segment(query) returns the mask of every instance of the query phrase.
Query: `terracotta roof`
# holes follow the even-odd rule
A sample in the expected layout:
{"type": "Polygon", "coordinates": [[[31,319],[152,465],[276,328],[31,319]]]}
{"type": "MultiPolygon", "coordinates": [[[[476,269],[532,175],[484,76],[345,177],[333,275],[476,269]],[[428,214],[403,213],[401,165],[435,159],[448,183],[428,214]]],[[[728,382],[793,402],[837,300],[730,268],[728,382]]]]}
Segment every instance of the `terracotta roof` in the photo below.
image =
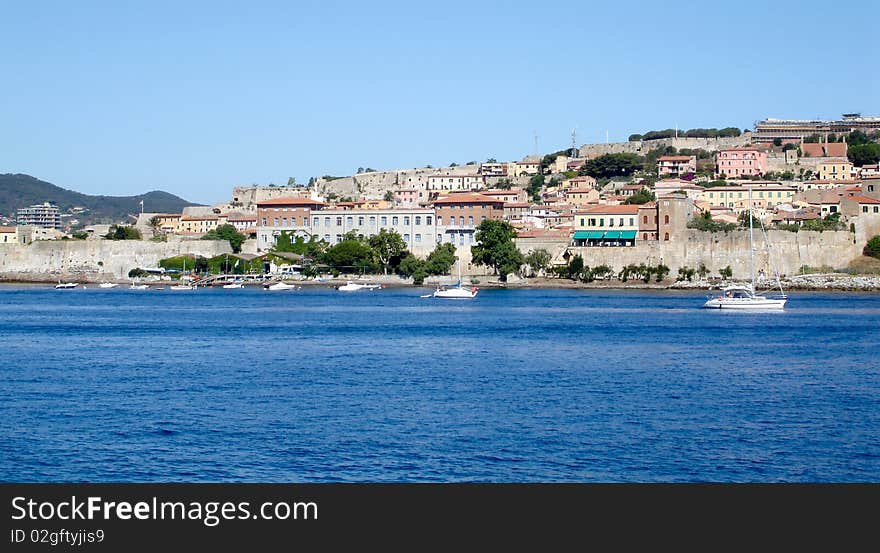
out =
{"type": "Polygon", "coordinates": [[[237,216],[233,217],[229,217],[228,220],[229,221],[243,222],[256,221],[257,217],[255,216],[237,216]]]}
{"type": "Polygon", "coordinates": [[[0,226],[0,233],[11,233],[16,232],[16,227],[12,226],[0,226]]]}
{"type": "Polygon", "coordinates": [[[673,161],[673,162],[677,161],[686,162],[691,161],[692,156],[662,156],[656,159],[659,161],[673,161]]]}
{"type": "Polygon", "coordinates": [[[219,217],[215,215],[211,216],[182,216],[180,221],[214,221],[219,220],[219,217]]]}
{"type": "Polygon", "coordinates": [[[571,194],[586,193],[597,192],[595,189],[591,188],[578,188],[574,189],[571,189],[564,192],[564,194],[568,195],[571,194]]]}
{"type": "Polygon", "coordinates": [[[657,205],[655,201],[650,201],[643,204],[639,205],[640,208],[655,208],[657,205]]]}
{"type": "Polygon", "coordinates": [[[463,193],[459,194],[452,194],[443,198],[438,199],[433,202],[435,205],[460,204],[470,204],[483,203],[504,204],[503,200],[476,193],[463,193]]]}
{"type": "Polygon", "coordinates": [[[577,213],[590,213],[613,214],[638,214],[639,205],[635,204],[626,204],[624,205],[600,205],[587,208],[576,212],[577,213]]]}
{"type": "Polygon", "coordinates": [[[856,201],[860,204],[880,204],[880,200],[875,199],[864,196],[854,196],[849,199],[856,201]]]}
{"type": "Polygon", "coordinates": [[[802,143],[800,146],[802,153],[811,157],[847,157],[847,143],[802,143]]]}
{"type": "Polygon", "coordinates": [[[310,205],[326,206],[327,204],[323,202],[309,199],[307,198],[289,198],[279,198],[257,202],[257,207],[264,206],[312,206],[310,205]]]}
{"type": "Polygon", "coordinates": [[[531,204],[527,203],[511,202],[505,202],[504,204],[504,208],[526,208],[530,207],[531,204]]]}

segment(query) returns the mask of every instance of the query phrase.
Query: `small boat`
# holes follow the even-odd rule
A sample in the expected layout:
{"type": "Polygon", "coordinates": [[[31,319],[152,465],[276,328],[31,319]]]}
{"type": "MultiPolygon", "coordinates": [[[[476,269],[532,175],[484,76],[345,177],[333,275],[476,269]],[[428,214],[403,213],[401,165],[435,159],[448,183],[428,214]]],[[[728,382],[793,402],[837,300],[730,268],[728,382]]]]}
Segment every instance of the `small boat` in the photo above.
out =
{"type": "Polygon", "coordinates": [[[239,280],[237,280],[230,283],[228,283],[222,286],[223,289],[242,289],[243,287],[243,283],[239,280]]]}
{"type": "Polygon", "coordinates": [[[118,283],[106,282],[102,282],[99,284],[99,288],[107,289],[112,288],[118,287],[118,283]]]}
{"type": "Polygon", "coordinates": [[[458,267],[458,281],[456,285],[451,287],[441,286],[432,294],[433,297],[447,299],[473,299],[477,294],[478,290],[475,286],[469,289],[462,286],[461,273],[461,266],[459,260],[458,267]]]}
{"type": "Polygon", "coordinates": [[[191,284],[178,284],[169,287],[170,290],[178,291],[189,290],[195,290],[196,288],[197,287],[191,284]]]}
{"type": "Polygon", "coordinates": [[[337,286],[336,289],[339,291],[350,292],[364,290],[369,290],[380,289],[383,287],[378,284],[364,284],[354,283],[350,281],[347,281],[346,284],[337,286]]]}
{"type": "MultiPolygon", "coordinates": [[[[750,286],[744,285],[732,285],[724,288],[722,294],[709,297],[702,307],[711,309],[756,310],[783,310],[788,298],[783,291],[777,272],[777,284],[780,290],[780,294],[772,296],[756,295],[756,286],[754,252],[754,242],[752,220],[752,190],[749,186],[749,227],[750,249],[750,262],[751,282],[750,286]]],[[[763,232],[763,221],[761,227],[763,232]]],[[[765,243],[767,238],[765,233],[765,243]]]]}
{"type": "Polygon", "coordinates": [[[69,282],[65,283],[60,282],[53,287],[56,289],[72,289],[77,287],[78,283],[69,282]]]}
{"type": "Polygon", "coordinates": [[[292,284],[288,284],[284,282],[277,282],[267,286],[266,285],[266,289],[270,291],[285,291],[294,290],[300,287],[296,285],[292,284]]]}
{"type": "Polygon", "coordinates": [[[135,290],[145,290],[149,288],[150,287],[146,284],[138,284],[132,283],[130,287],[130,289],[135,290]]]}

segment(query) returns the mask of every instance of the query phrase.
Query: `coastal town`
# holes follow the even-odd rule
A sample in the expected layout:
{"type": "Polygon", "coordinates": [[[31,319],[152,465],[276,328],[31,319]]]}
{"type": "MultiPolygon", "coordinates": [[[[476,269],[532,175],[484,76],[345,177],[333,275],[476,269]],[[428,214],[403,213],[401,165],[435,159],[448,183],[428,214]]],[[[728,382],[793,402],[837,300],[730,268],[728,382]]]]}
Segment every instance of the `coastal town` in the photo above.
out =
{"type": "Polygon", "coordinates": [[[880,117],[849,113],[836,120],[761,120],[751,129],[668,129],[629,136],[629,142],[576,145],[574,133],[570,148],[511,161],[485,160],[398,170],[358,169],[354,175],[312,177],[307,184],[235,186],[228,201],[214,205],[185,207],[180,213],[155,212],[142,202],[128,220],[80,225],[83,208],[61,211],[51,198],[9,214],[0,230],[0,274],[6,280],[118,280],[159,278],[167,272],[197,272],[200,280],[212,274],[268,274],[278,279],[328,276],[379,275],[417,284],[451,273],[457,262],[465,275],[510,283],[536,277],[588,282],[607,280],[682,283],[715,278],[746,278],[750,250],[757,251],[760,275],[792,277],[813,273],[877,274],[880,270],[875,254],[880,230],[880,117]],[[753,248],[748,241],[748,227],[764,236],[763,245],[753,248]],[[114,250],[77,249],[77,244],[114,243],[114,250]],[[45,250],[52,242],[66,248],[46,263],[45,250]],[[26,253],[35,243],[41,253],[33,262],[26,253]],[[505,235],[497,245],[486,240],[500,232],[505,235]],[[516,250],[505,250],[507,238],[516,250]]]}

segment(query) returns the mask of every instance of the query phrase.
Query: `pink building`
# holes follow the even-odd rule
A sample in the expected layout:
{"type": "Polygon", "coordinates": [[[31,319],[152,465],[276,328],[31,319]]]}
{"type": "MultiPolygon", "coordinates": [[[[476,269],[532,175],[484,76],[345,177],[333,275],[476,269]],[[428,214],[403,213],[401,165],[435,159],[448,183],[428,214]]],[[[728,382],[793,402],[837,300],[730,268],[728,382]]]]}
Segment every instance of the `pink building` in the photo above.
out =
{"type": "Polygon", "coordinates": [[[416,188],[400,188],[395,190],[394,191],[394,202],[396,206],[403,207],[416,207],[422,199],[422,192],[416,188]]]}
{"type": "Polygon", "coordinates": [[[716,176],[724,175],[728,178],[735,178],[750,177],[756,175],[762,175],[768,171],[768,157],[766,152],[760,149],[744,147],[721,150],[716,154],[716,176]]]}

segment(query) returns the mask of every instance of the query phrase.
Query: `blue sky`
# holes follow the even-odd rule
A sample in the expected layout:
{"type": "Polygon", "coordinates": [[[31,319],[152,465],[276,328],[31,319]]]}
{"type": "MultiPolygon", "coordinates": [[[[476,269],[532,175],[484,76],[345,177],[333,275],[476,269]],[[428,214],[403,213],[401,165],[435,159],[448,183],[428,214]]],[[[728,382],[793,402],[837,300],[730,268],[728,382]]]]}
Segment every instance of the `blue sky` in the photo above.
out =
{"type": "Polygon", "coordinates": [[[631,133],[670,127],[750,126],[761,117],[832,118],[851,111],[880,115],[875,28],[880,9],[873,0],[858,2],[610,2],[402,2],[6,2],[0,5],[0,172],[22,172],[89,194],[130,195],[160,188],[196,202],[212,203],[227,199],[234,184],[284,184],[291,175],[301,183],[318,174],[351,175],[359,166],[382,169],[521,158],[534,152],[534,133],[541,152],[566,148],[574,126],[582,143],[624,140],[631,133]]]}

